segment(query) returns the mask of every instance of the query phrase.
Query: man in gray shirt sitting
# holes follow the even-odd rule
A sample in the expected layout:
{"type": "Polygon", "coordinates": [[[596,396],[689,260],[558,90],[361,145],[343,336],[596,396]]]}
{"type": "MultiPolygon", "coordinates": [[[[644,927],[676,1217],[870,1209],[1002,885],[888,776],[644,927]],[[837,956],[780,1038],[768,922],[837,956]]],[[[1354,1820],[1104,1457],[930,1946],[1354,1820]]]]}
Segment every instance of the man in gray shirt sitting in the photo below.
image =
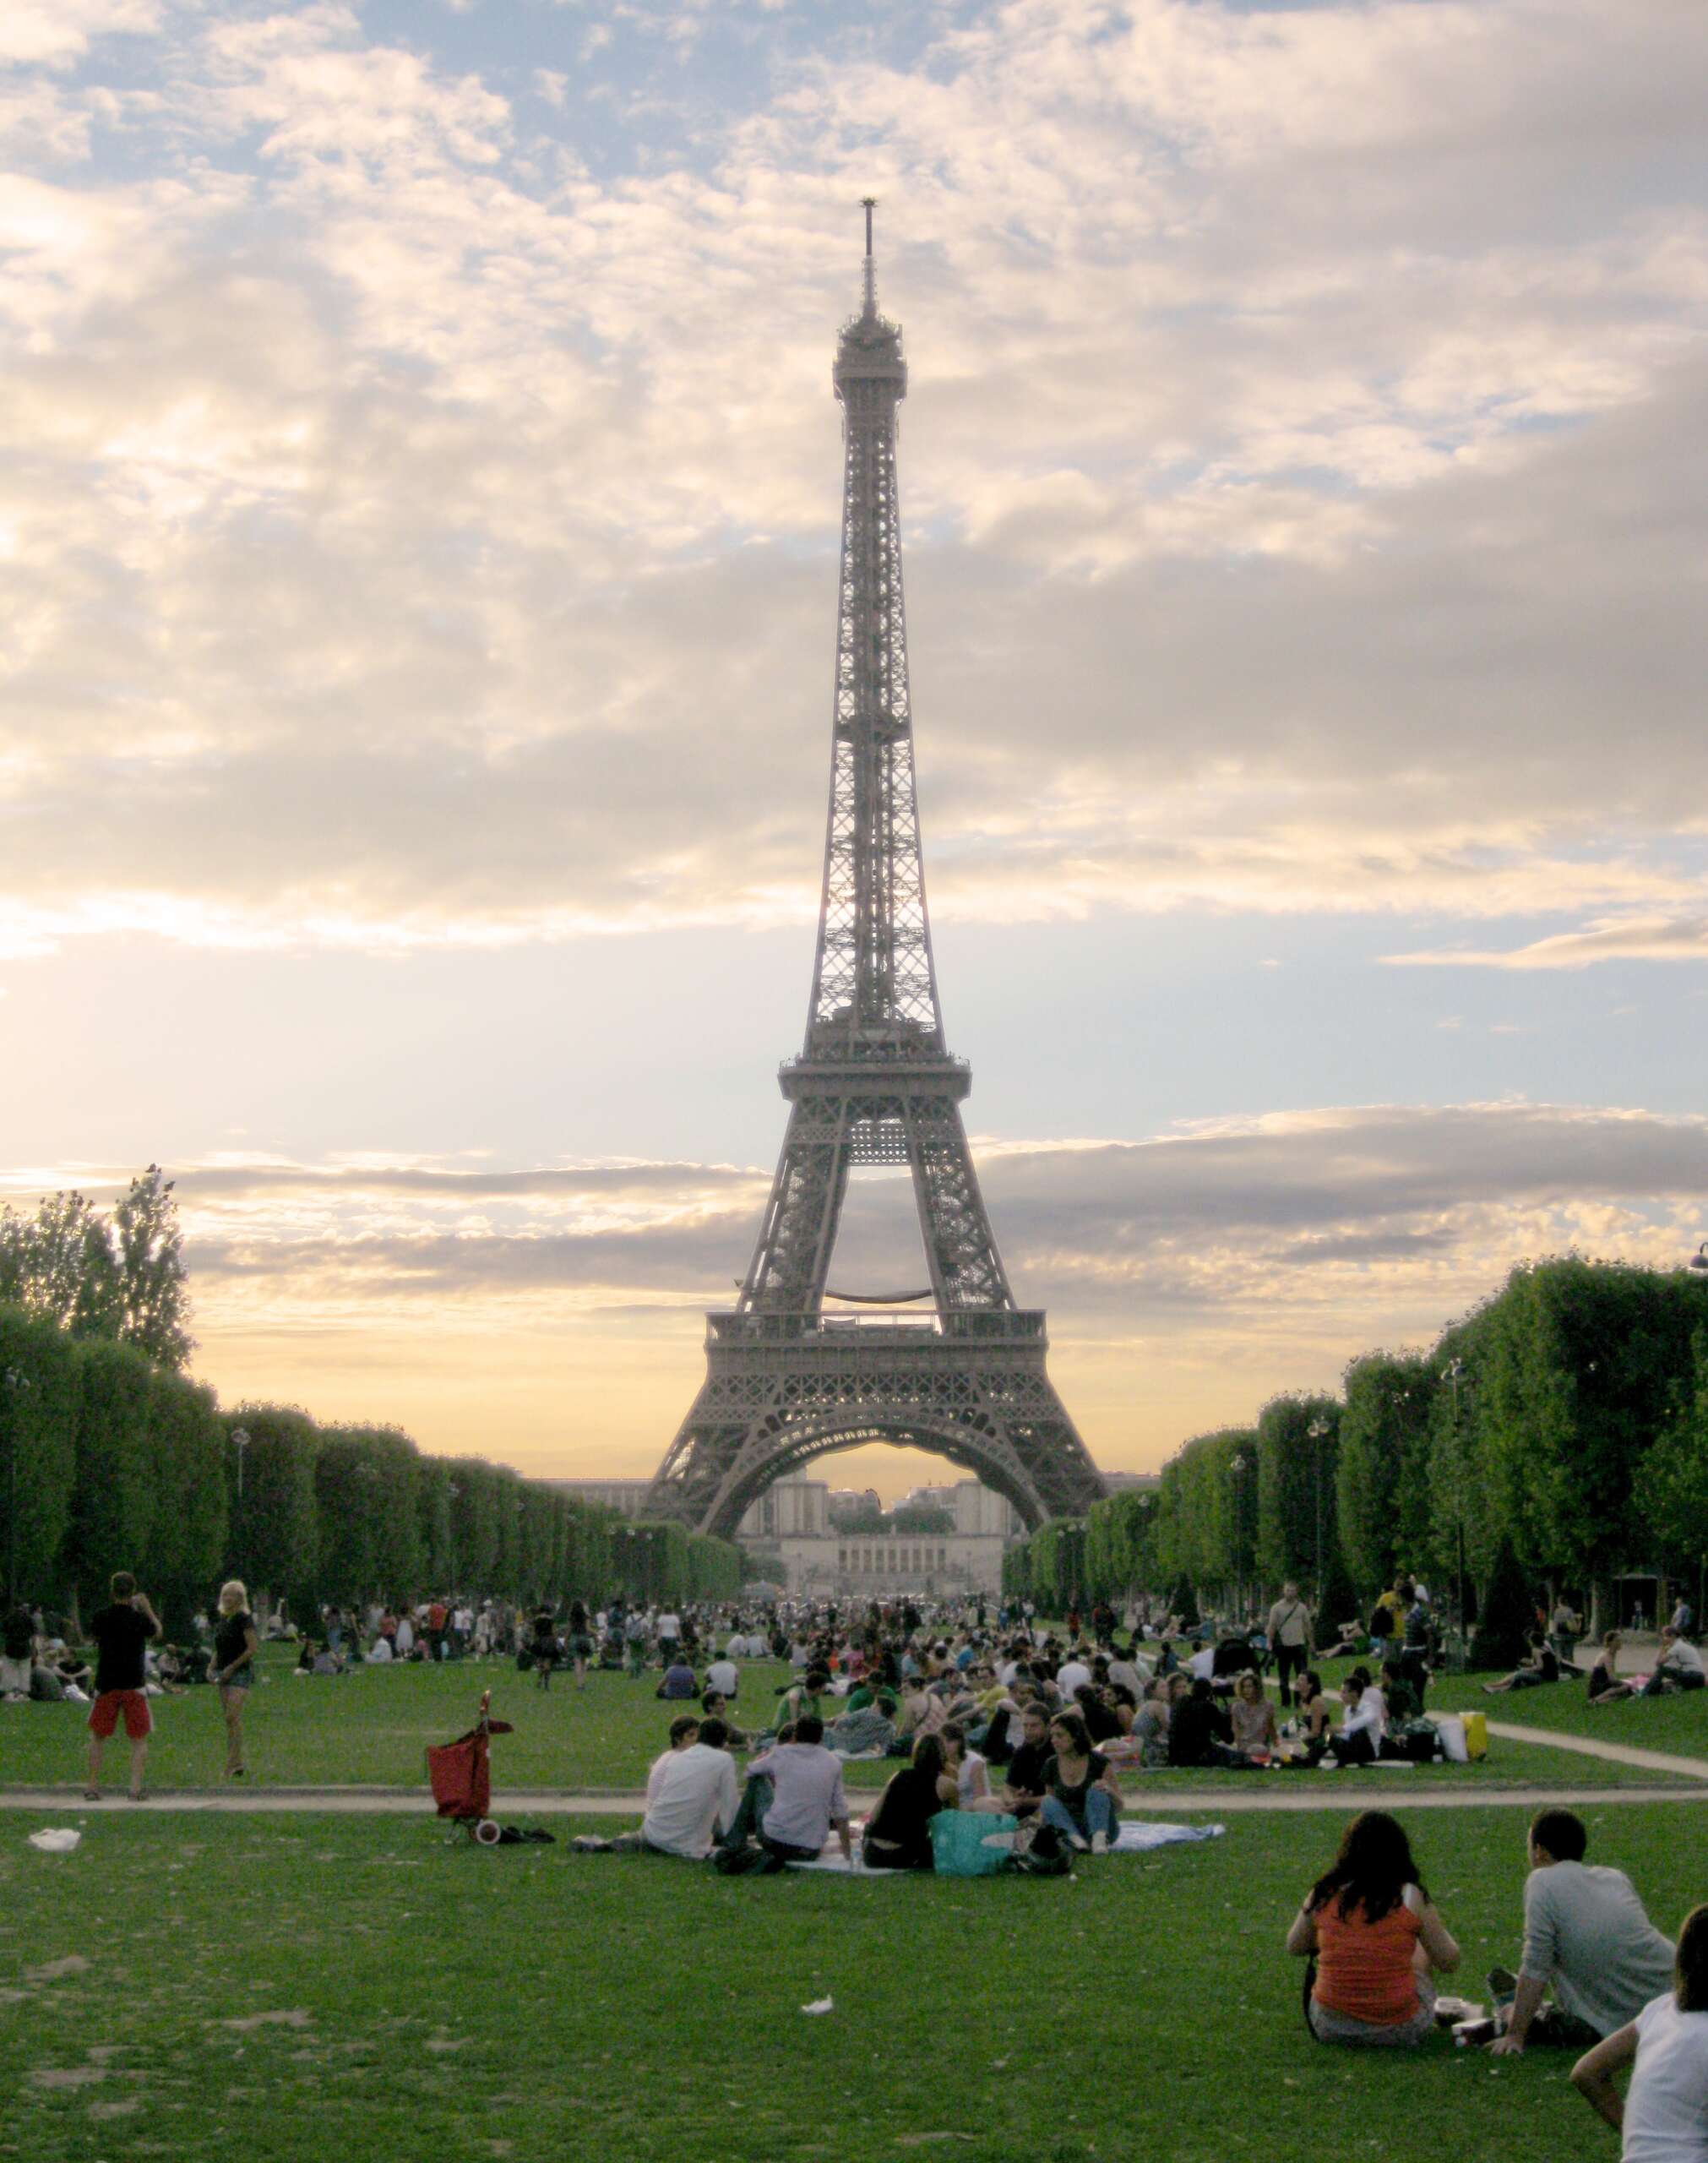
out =
{"type": "Polygon", "coordinates": [[[749,1762],[748,1784],[737,1819],[725,1841],[726,1848],[743,1844],[749,1825],[758,1818],[759,1842],[775,1867],[791,1861],[816,1861],[835,1828],[844,1861],[851,1861],[849,1811],[844,1791],[840,1761],[824,1744],[824,1722],[815,1715],[804,1715],[794,1724],[793,1737],[749,1762]],[[760,1801],[765,1782],[770,1784],[772,1798],[767,1805],[760,1801]]]}
{"type": "Polygon", "coordinates": [[[1586,1866],[1586,1828],[1573,1812],[1548,1808],[1534,1817],[1528,1833],[1531,1872],[1526,1884],[1524,1947],[1518,1977],[1497,1969],[1488,1979],[1498,2001],[1508,1990],[1513,1993],[1505,2032],[1489,2046],[1494,2054],[1517,2054],[1530,2043],[1558,2043],[1580,2050],[1630,2023],[1646,2003],[1673,1988],[1674,1947],[1651,1924],[1629,1879],[1616,1868],[1586,1866]],[[1555,2002],[1543,2005],[1550,1985],[1555,2002]]]}

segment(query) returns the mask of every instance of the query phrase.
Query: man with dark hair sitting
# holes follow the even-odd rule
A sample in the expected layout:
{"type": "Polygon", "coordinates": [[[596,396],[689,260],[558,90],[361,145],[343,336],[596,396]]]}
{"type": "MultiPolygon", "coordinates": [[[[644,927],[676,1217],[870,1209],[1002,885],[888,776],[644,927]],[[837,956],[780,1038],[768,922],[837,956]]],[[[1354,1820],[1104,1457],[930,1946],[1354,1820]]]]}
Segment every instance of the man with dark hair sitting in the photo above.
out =
{"type": "Polygon", "coordinates": [[[746,1790],[725,1846],[744,1846],[750,1827],[757,1827],[759,1843],[776,1868],[791,1861],[816,1861],[835,1829],[844,1861],[851,1861],[850,1820],[840,1760],[824,1744],[824,1721],[813,1714],[796,1719],[791,1741],[780,1741],[763,1755],[750,1761],[746,1790]]]}
{"type": "Polygon", "coordinates": [[[881,1755],[888,1752],[896,1735],[895,1719],[896,1700],[886,1692],[868,1701],[864,1706],[846,1712],[830,1723],[827,1732],[832,1748],[844,1755],[856,1757],[875,1752],[881,1755]]]}
{"type": "Polygon", "coordinates": [[[1530,1825],[1528,1848],[1531,1872],[1526,1885],[1524,1947],[1518,1976],[1498,1968],[1488,1978],[1501,2019],[1503,1998],[1510,2000],[1504,2032],[1489,2047],[1496,2054],[1517,2054],[1530,2043],[1558,2043],[1580,2049],[1627,2025],[1647,2003],[1670,1986],[1674,1948],[1651,1923],[1629,1878],[1618,1869],[1584,1864],[1588,1836],[1581,1820],[1571,1811],[1551,1807],[1538,1813],[1530,1825]],[[1551,1985],[1555,2002],[1542,2002],[1551,1985]]]}

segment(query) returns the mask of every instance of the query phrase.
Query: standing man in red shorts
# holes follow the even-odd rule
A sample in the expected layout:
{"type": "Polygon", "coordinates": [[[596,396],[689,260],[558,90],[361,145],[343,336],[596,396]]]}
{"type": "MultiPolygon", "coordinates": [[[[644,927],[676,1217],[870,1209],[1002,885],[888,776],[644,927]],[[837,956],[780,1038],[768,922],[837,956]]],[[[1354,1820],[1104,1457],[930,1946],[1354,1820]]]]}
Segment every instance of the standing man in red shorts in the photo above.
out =
{"type": "Polygon", "coordinates": [[[143,1774],[152,1724],[150,1706],[144,1693],[146,1644],[160,1635],[161,1625],[146,1595],[139,1593],[133,1576],[122,1571],[111,1578],[112,1604],[95,1615],[90,1626],[99,1652],[89,1721],[90,1737],[86,1801],[100,1801],[100,1772],[104,1741],[112,1735],[122,1714],[130,1746],[130,1797],[135,1801],[144,1798],[143,1774]]]}

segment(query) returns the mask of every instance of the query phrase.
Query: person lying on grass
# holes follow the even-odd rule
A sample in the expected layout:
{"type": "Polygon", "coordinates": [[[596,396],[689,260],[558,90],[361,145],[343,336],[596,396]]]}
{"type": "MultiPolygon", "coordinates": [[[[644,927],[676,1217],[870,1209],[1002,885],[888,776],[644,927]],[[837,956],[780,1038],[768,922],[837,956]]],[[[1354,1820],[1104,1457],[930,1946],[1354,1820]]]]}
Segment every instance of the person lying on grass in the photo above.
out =
{"type": "Polygon", "coordinates": [[[1573,2066],[1571,2081],[1602,2118],[1621,2133],[1624,2163],[1700,2163],[1708,2153],[1708,1906],[1698,1906],[1686,1917],[1678,1937],[1670,1988],[1645,2006],[1634,2020],[1600,2042],[1573,2066]],[[1622,2101],[1613,2075],[1627,2064],[1635,2064],[1629,2087],[1622,2101]]]}
{"type": "Polygon", "coordinates": [[[1317,1970],[1306,2010],[1312,2033],[1321,2041],[1365,2046],[1413,2047],[1423,2041],[1433,2026],[1435,1993],[1431,1972],[1452,1972],[1461,1953],[1422,1888],[1404,1829],[1389,1812],[1360,1812],[1346,1828],[1335,1861],[1313,1886],[1288,1931],[1285,1948],[1291,1956],[1316,1960],[1317,1970]]]}
{"type": "Polygon", "coordinates": [[[1580,2050],[1628,2024],[1668,1983],[1673,1948],[1651,1922],[1628,1877],[1617,1868],[1585,1865],[1588,1834],[1581,1820],[1569,1810],[1551,1807],[1537,1813],[1528,1829],[1523,1950],[1518,1975],[1498,1968],[1488,1978],[1504,2032],[1489,2046],[1494,2055],[1520,2054],[1530,2043],[1564,2044],[1580,2050]],[[1543,2003],[1551,1986],[1554,2003],[1543,2003]]]}

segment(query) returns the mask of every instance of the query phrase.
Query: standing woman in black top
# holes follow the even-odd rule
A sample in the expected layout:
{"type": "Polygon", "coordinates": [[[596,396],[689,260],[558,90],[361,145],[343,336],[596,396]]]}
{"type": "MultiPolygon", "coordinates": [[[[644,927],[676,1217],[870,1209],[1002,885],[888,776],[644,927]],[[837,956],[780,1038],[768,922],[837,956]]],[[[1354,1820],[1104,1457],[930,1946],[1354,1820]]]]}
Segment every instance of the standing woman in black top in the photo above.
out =
{"type": "Polygon", "coordinates": [[[256,1681],[255,1658],[258,1649],[258,1638],[243,1583],[234,1579],[222,1586],[219,1596],[214,1652],[208,1678],[217,1685],[226,1732],[225,1776],[231,1780],[244,1778],[242,1720],[249,1691],[256,1681]]]}

